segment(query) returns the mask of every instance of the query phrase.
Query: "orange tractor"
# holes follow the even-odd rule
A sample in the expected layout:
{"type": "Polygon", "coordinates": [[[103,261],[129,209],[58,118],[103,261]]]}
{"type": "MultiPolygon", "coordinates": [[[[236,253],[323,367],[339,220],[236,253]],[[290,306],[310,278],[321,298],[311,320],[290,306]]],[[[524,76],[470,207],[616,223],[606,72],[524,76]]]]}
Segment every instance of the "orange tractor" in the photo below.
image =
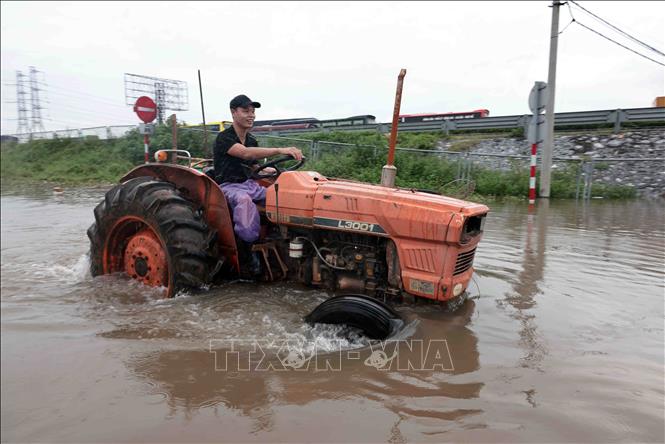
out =
{"type": "MultiPolygon", "coordinates": [[[[489,210],[486,206],[429,193],[394,187],[395,168],[392,164],[394,141],[391,137],[391,150],[381,186],[330,178],[313,171],[298,171],[304,160],[285,170],[279,167],[292,158],[282,158],[263,164],[253,174],[267,189],[265,207],[261,208],[261,238],[253,247],[263,259],[264,281],[289,280],[339,292],[366,295],[373,299],[358,297],[366,310],[388,310],[384,305],[372,301],[422,298],[446,303],[462,298],[472,277],[474,254],[482,235],[485,218],[489,210]],[[277,171],[267,176],[261,172],[270,165],[277,171]]],[[[186,166],[168,162],[149,163],[137,167],[123,177],[94,210],[95,221],[88,231],[92,275],[123,273],[149,286],[164,287],[164,295],[169,298],[182,289],[204,287],[224,279],[243,275],[229,206],[217,183],[200,168],[207,160],[186,166]]],[[[165,159],[176,157],[171,149],[156,152],[156,158],[165,159]]],[[[350,307],[342,304],[340,311],[350,307]]]]}

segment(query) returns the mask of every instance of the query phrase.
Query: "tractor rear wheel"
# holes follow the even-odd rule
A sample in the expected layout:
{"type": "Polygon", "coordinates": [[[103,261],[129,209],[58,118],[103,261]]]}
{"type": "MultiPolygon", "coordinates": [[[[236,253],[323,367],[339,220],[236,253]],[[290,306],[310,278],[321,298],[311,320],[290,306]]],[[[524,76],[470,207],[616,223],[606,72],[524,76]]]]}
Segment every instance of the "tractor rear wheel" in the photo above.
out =
{"type": "Polygon", "coordinates": [[[91,272],[92,276],[126,272],[130,277],[150,286],[165,287],[165,297],[172,297],[181,289],[198,288],[210,283],[222,265],[217,254],[216,239],[217,233],[206,224],[200,210],[196,209],[193,203],[183,197],[173,184],[150,177],[136,177],[116,186],[106,193],[104,200],[98,204],[94,211],[95,221],[87,232],[90,242],[91,272]]]}

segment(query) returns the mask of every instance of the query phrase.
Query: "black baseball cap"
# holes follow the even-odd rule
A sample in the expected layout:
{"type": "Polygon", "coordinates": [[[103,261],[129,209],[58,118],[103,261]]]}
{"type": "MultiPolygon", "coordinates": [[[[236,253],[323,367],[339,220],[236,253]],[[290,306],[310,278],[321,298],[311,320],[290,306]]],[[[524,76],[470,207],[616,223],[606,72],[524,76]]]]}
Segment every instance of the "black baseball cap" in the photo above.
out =
{"type": "Polygon", "coordinates": [[[256,108],[260,108],[261,106],[260,102],[255,102],[245,95],[238,95],[231,100],[230,104],[230,108],[234,109],[238,107],[246,107],[250,105],[256,108]]]}

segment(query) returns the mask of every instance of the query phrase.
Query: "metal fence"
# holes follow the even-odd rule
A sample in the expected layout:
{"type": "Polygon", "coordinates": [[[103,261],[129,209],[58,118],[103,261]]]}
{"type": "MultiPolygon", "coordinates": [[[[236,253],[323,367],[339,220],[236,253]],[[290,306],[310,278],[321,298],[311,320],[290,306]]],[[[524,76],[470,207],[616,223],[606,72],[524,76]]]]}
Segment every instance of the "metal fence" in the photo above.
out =
{"type": "Polygon", "coordinates": [[[97,138],[102,140],[118,138],[125,136],[128,131],[137,128],[137,125],[114,125],[110,126],[105,126],[60,130],[37,132],[22,134],[14,134],[8,136],[17,138],[21,143],[31,140],[62,138],[84,138],[88,137],[97,138]]]}
{"type": "MultiPolygon", "coordinates": [[[[664,157],[636,158],[601,158],[587,159],[575,157],[554,157],[552,168],[556,170],[567,170],[575,182],[577,198],[591,199],[594,185],[625,185],[635,187],[639,194],[653,192],[657,194],[664,190],[650,190],[648,184],[642,180],[649,175],[649,162],[665,162],[664,157]],[[616,173],[620,168],[621,174],[616,173]]],[[[483,170],[504,171],[516,171],[523,174],[525,183],[528,183],[531,155],[477,153],[466,151],[427,150],[403,147],[397,147],[396,152],[413,156],[444,160],[454,165],[454,181],[463,184],[473,182],[477,174],[483,170]]],[[[258,138],[261,146],[281,147],[294,146],[302,150],[304,155],[312,162],[327,159],[333,159],[352,150],[364,150],[375,158],[387,155],[387,147],[310,140],[306,139],[261,134],[258,138]]],[[[525,141],[525,150],[530,145],[525,141]]],[[[382,165],[376,165],[378,171],[382,165]]]]}

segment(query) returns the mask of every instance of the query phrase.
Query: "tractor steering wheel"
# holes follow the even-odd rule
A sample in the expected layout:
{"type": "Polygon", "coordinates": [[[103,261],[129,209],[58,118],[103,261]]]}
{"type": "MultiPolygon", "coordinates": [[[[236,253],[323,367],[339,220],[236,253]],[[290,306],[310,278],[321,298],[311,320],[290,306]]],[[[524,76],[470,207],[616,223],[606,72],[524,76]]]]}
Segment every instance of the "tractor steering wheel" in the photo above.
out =
{"type": "Polygon", "coordinates": [[[257,169],[253,171],[252,176],[253,179],[266,179],[275,178],[279,176],[282,172],[289,171],[294,171],[302,167],[306,160],[305,156],[303,158],[293,165],[282,169],[278,165],[288,161],[294,161],[295,159],[290,156],[283,156],[274,160],[261,164],[257,169]],[[275,168],[275,172],[271,173],[264,174],[260,174],[260,172],[269,167],[275,168]]]}

